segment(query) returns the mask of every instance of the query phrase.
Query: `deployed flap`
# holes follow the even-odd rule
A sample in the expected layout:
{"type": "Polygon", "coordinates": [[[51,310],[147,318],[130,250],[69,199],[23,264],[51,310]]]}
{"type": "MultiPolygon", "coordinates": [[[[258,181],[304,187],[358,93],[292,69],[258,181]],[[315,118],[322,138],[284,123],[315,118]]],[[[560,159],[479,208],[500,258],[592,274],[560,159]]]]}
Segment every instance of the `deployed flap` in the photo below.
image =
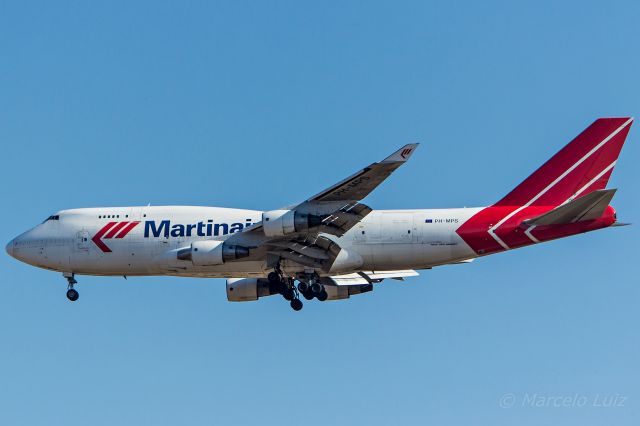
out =
{"type": "Polygon", "coordinates": [[[363,219],[367,215],[373,210],[371,208],[361,203],[350,203],[333,212],[323,219],[322,223],[317,232],[323,232],[338,236],[342,236],[350,229],[363,219]]]}
{"type": "Polygon", "coordinates": [[[609,189],[605,190],[596,190],[582,197],[577,198],[558,207],[540,216],[523,221],[527,225],[534,225],[536,226],[573,223],[580,221],[593,220],[601,217],[616,192],[616,189],[609,189]]]}
{"type": "Polygon", "coordinates": [[[383,279],[387,278],[394,279],[404,278],[405,277],[417,276],[420,274],[414,270],[396,270],[394,271],[373,271],[371,272],[367,271],[363,272],[368,275],[372,279],[383,279]]]}
{"type": "Polygon", "coordinates": [[[356,273],[348,274],[336,276],[331,276],[330,279],[333,283],[333,285],[341,286],[356,285],[369,284],[368,280],[356,273]]]}
{"type": "Polygon", "coordinates": [[[268,252],[282,258],[291,260],[302,265],[329,271],[341,250],[341,248],[338,244],[323,236],[309,236],[299,236],[297,240],[284,239],[268,241],[264,244],[268,247],[268,252]]]}
{"type": "Polygon", "coordinates": [[[350,285],[359,285],[379,282],[385,279],[401,279],[405,277],[416,276],[420,275],[414,270],[399,270],[395,271],[361,271],[360,273],[356,273],[333,276],[329,278],[338,286],[350,285]]]}

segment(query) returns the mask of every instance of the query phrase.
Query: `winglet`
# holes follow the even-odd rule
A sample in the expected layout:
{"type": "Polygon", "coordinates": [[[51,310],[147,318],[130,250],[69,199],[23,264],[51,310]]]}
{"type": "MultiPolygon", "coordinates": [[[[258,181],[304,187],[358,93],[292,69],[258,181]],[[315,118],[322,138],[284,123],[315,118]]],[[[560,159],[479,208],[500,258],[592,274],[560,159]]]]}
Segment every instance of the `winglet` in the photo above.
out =
{"type": "Polygon", "coordinates": [[[418,146],[418,142],[413,144],[407,144],[397,151],[383,160],[382,163],[400,162],[404,162],[408,160],[418,146]]]}

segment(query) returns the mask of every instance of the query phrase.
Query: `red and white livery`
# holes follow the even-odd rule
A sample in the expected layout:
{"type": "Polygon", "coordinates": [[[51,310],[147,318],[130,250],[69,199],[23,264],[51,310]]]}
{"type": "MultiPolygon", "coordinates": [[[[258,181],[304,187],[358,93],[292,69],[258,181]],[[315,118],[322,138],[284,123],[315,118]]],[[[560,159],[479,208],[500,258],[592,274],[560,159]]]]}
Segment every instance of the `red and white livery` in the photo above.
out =
{"type": "Polygon", "coordinates": [[[247,301],[278,294],[287,299],[295,311],[303,308],[301,299],[336,300],[367,292],[384,279],[401,279],[418,274],[417,270],[443,265],[469,262],[478,257],[617,225],[616,212],[610,205],[615,190],[606,187],[632,123],[632,118],[602,118],[597,120],[508,194],[491,206],[475,208],[402,210],[373,210],[361,201],[394,171],[408,160],[417,148],[417,144],[406,145],[382,161],[371,165],[320,193],[294,206],[268,211],[186,206],[84,208],[60,211],[37,226],[12,240],[5,248],[10,255],[30,265],[61,272],[68,281],[67,297],[74,302],[78,298],[76,275],[136,276],[151,275],[227,278],[227,296],[229,301],[247,301]]]}

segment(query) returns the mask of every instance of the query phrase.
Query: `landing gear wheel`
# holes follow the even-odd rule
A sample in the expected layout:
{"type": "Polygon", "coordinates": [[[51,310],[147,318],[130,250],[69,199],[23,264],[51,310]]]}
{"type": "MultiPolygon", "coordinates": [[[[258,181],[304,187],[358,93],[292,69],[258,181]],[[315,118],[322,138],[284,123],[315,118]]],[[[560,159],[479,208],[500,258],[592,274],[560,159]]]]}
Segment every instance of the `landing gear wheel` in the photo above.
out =
{"type": "Polygon", "coordinates": [[[324,289],[316,296],[318,300],[322,302],[327,300],[328,296],[328,294],[326,290],[324,289]]]}
{"type": "Polygon", "coordinates": [[[314,298],[314,294],[310,291],[305,291],[307,292],[301,292],[301,293],[306,300],[312,300],[314,298]]]}
{"type": "Polygon", "coordinates": [[[317,282],[313,282],[310,287],[311,291],[316,295],[320,294],[323,290],[323,285],[317,282]]]}
{"type": "Polygon", "coordinates": [[[68,284],[68,289],[66,294],[67,298],[71,301],[76,301],[79,297],[79,293],[73,288],[76,283],[77,285],[77,281],[76,281],[73,273],[64,272],[63,277],[67,280],[68,284]]]}
{"type": "Polygon", "coordinates": [[[295,311],[299,311],[302,309],[303,305],[302,301],[301,300],[296,298],[296,299],[291,300],[290,304],[291,308],[295,311]]]}
{"type": "Polygon", "coordinates": [[[281,280],[279,275],[277,272],[273,271],[268,274],[267,278],[270,284],[277,284],[281,282],[281,280]]]}
{"type": "Polygon", "coordinates": [[[294,300],[294,296],[295,296],[293,289],[285,289],[285,290],[282,295],[286,300],[290,301],[294,300]]]}
{"type": "Polygon", "coordinates": [[[75,289],[71,288],[67,291],[66,295],[69,300],[73,302],[74,301],[75,301],[79,298],[79,294],[75,289]]]}

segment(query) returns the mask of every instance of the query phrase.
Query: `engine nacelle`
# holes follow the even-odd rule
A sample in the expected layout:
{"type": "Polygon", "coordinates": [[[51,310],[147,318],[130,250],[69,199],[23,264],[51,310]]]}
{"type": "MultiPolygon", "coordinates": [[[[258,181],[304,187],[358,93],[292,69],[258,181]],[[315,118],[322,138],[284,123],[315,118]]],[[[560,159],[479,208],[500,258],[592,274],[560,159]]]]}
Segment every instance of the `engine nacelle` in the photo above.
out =
{"type": "Polygon", "coordinates": [[[234,279],[227,279],[226,284],[227,301],[233,302],[254,301],[261,297],[277,294],[278,292],[275,286],[269,284],[268,280],[255,278],[239,278],[234,279]]]}
{"type": "Polygon", "coordinates": [[[194,266],[211,266],[220,265],[228,261],[234,260],[249,256],[249,249],[245,247],[233,245],[228,245],[223,241],[211,240],[193,242],[190,247],[179,250],[176,257],[180,260],[190,260],[194,266]]]}
{"type": "Polygon", "coordinates": [[[265,236],[270,237],[275,237],[282,236],[296,232],[301,232],[319,226],[322,222],[322,217],[316,215],[301,213],[291,210],[273,210],[262,213],[262,225],[265,236]]]}
{"type": "Polygon", "coordinates": [[[353,295],[359,294],[371,291],[373,290],[373,284],[364,284],[362,285],[336,286],[325,285],[324,288],[328,295],[327,300],[337,300],[346,299],[353,295]]]}

